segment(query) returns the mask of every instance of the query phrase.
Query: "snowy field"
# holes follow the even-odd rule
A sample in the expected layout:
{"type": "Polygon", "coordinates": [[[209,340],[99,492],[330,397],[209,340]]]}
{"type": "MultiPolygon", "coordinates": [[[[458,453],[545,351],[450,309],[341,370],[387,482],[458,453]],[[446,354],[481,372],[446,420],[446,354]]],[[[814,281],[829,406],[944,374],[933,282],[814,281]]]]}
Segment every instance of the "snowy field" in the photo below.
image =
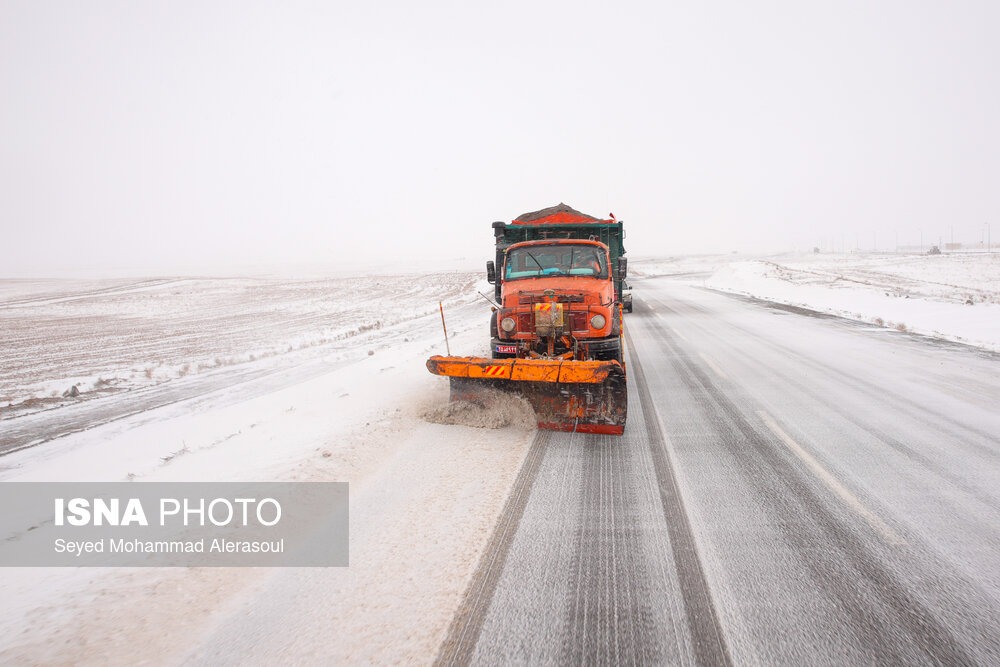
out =
{"type": "MultiPolygon", "coordinates": [[[[443,301],[454,354],[487,354],[489,305],[476,291],[491,292],[479,273],[457,272],[295,280],[198,278],[92,281],[0,281],[0,452],[0,481],[348,481],[351,485],[351,567],[327,570],[210,568],[142,569],[5,569],[0,572],[0,663],[130,664],[143,661],[216,663],[224,657],[228,630],[262,604],[272,613],[294,615],[285,644],[270,646],[260,662],[425,662],[435,655],[534,435],[531,420],[515,403],[457,416],[447,411],[447,382],[424,369],[427,356],[446,352],[437,303],[443,301]],[[50,441],[45,435],[69,421],[86,426],[50,441]]],[[[981,254],[944,256],[787,256],[750,259],[734,256],[632,261],[636,300],[641,300],[643,280],[671,279],[745,296],[761,298],[1000,351],[1000,258],[981,254]]]]}
{"type": "Polygon", "coordinates": [[[676,258],[667,260],[633,260],[630,266],[634,276],[667,276],[712,289],[768,300],[895,329],[975,346],[1000,352],[1000,253],[965,253],[930,255],[851,254],[839,255],[802,253],[747,259],[732,255],[676,258]]]}
{"type": "Polygon", "coordinates": [[[451,274],[296,280],[258,279],[162,279],[139,281],[0,281],[0,327],[5,343],[0,353],[0,417],[6,418],[124,391],[130,391],[233,366],[242,366],[319,347],[327,354],[351,351],[351,339],[370,331],[393,326],[436,311],[437,299],[467,303],[475,279],[469,274],[451,274]]]}

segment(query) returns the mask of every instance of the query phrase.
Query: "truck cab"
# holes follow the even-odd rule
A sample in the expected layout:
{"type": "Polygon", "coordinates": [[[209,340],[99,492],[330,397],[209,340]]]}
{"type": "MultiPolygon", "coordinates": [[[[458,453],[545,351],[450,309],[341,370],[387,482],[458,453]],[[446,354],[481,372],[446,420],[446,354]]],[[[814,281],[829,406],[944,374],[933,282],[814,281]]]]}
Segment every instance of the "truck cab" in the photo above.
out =
{"type": "Polygon", "coordinates": [[[500,308],[494,312],[491,325],[491,345],[493,358],[571,358],[581,360],[622,360],[620,302],[617,297],[608,246],[598,241],[577,239],[543,239],[512,244],[504,249],[499,273],[491,261],[488,265],[488,278],[498,286],[500,308]]]}

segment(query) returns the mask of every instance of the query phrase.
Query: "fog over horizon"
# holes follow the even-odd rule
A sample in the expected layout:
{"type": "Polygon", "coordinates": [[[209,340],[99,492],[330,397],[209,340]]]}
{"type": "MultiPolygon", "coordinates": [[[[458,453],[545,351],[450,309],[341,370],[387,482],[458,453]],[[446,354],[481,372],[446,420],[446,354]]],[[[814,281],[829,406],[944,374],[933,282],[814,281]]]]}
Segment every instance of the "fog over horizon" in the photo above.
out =
{"type": "Polygon", "coordinates": [[[590,214],[624,219],[630,256],[715,252],[877,249],[1000,239],[1000,5],[989,2],[621,2],[508,3],[477,6],[454,2],[318,3],[6,2],[0,4],[0,233],[0,277],[115,273],[217,272],[258,266],[419,265],[443,258],[468,258],[476,267],[491,256],[491,223],[562,202],[590,214]]]}

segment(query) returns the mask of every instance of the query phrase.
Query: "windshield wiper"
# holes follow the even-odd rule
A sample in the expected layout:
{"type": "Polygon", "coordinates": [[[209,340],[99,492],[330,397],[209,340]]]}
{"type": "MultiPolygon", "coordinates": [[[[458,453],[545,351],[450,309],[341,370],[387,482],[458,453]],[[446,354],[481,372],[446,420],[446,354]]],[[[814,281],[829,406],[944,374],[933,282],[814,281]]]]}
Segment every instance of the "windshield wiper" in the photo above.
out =
{"type": "Polygon", "coordinates": [[[526,250],[525,251],[525,252],[534,262],[538,267],[540,272],[545,270],[540,263],[535,257],[533,254],[526,250]]]}

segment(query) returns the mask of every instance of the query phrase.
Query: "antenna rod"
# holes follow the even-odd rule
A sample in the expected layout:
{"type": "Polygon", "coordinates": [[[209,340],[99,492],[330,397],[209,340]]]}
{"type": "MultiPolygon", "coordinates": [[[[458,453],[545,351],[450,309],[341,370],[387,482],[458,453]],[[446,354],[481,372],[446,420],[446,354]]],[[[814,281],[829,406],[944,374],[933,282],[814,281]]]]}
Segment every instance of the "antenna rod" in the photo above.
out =
{"type": "Polygon", "coordinates": [[[495,307],[497,308],[501,307],[497,303],[481,292],[476,291],[478,292],[477,293],[495,307]]]}

